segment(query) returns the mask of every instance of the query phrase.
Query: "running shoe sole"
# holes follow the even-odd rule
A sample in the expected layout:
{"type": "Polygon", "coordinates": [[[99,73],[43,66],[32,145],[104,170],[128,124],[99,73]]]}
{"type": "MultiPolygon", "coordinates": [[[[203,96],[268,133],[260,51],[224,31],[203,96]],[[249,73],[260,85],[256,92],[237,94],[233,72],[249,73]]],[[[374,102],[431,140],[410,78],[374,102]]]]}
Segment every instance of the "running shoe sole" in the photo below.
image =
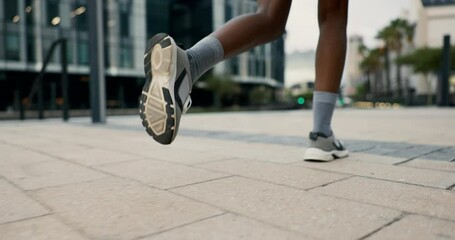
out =
{"type": "Polygon", "coordinates": [[[305,151],[304,156],[304,161],[308,161],[329,162],[339,158],[343,158],[348,156],[350,151],[346,150],[334,150],[329,152],[316,148],[309,148],[305,151]]]}
{"type": "Polygon", "coordinates": [[[177,113],[179,117],[181,110],[176,107],[176,102],[174,93],[174,89],[177,67],[177,46],[173,40],[166,34],[158,34],[148,42],[144,58],[144,69],[146,76],[146,82],[142,90],[142,94],[140,98],[140,116],[142,120],[142,124],[146,128],[146,132],[158,142],[162,144],[170,144],[174,139],[178,126],[177,113]]]}

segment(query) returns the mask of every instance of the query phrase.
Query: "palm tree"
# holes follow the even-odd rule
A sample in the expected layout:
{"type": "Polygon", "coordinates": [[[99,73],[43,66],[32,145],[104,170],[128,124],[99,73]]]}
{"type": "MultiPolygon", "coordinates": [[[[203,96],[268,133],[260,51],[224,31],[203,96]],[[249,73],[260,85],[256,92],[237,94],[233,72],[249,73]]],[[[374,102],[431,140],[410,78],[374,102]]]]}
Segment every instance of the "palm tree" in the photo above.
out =
{"type": "Polygon", "coordinates": [[[386,26],[378,32],[376,38],[382,40],[384,43],[383,52],[385,53],[383,54],[384,60],[384,64],[386,75],[386,95],[390,95],[391,91],[391,85],[390,68],[390,64],[389,53],[394,37],[394,31],[390,26],[386,26]]]}
{"type": "MultiPolygon", "coordinates": [[[[407,20],[398,18],[392,21],[390,25],[391,28],[394,29],[394,38],[392,42],[392,48],[397,54],[397,59],[401,57],[403,46],[403,40],[407,40],[408,44],[412,44],[414,36],[414,31],[415,25],[409,23],[407,20]]],[[[398,96],[402,96],[403,92],[402,80],[401,75],[401,64],[397,61],[396,75],[398,96]]]]}
{"type": "Polygon", "coordinates": [[[374,87],[374,93],[377,95],[382,84],[381,77],[380,73],[383,67],[381,60],[382,56],[382,50],[378,48],[373,49],[369,49],[364,45],[360,45],[358,49],[363,58],[360,64],[360,69],[364,72],[366,80],[366,85],[365,89],[367,93],[372,91],[371,82],[370,78],[373,73],[374,79],[373,83],[374,87]]]}
{"type": "MultiPolygon", "coordinates": [[[[387,84],[387,92],[390,93],[391,92],[390,81],[390,66],[389,51],[393,51],[397,53],[397,58],[401,57],[403,46],[403,41],[405,38],[408,43],[412,43],[414,35],[414,25],[409,23],[406,19],[397,18],[397,19],[391,21],[389,25],[380,30],[377,36],[377,38],[384,41],[385,57],[386,76],[387,84]]],[[[397,85],[397,94],[399,97],[402,96],[403,90],[401,74],[401,64],[397,63],[396,73],[397,85]]]]}

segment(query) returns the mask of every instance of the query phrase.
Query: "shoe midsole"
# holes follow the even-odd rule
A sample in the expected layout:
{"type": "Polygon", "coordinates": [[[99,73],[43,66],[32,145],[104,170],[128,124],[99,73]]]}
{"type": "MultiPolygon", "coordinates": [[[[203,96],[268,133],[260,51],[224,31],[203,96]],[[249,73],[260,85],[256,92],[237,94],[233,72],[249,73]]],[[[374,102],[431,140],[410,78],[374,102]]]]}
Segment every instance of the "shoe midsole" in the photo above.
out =
{"type": "MultiPolygon", "coordinates": [[[[176,127],[177,128],[178,124],[176,120],[176,115],[179,114],[178,110],[175,103],[174,87],[175,81],[172,80],[176,78],[177,70],[176,66],[177,60],[177,48],[175,43],[172,38],[166,37],[162,41],[166,39],[170,39],[171,43],[169,47],[171,48],[171,57],[169,69],[164,74],[154,68],[154,61],[150,61],[152,72],[153,79],[151,80],[151,84],[147,93],[146,94],[150,97],[155,88],[158,88],[158,91],[162,92],[162,88],[168,89],[172,100],[171,109],[172,107],[174,111],[174,115],[170,116],[174,119],[174,126],[170,126],[174,131],[174,136],[176,127]]],[[[166,102],[163,96],[160,100],[160,104],[162,104],[164,110],[163,114],[167,115],[169,114],[166,110],[166,102]]],[[[152,58],[154,54],[154,51],[165,51],[158,47],[153,47],[150,51],[149,57],[152,58]]],[[[152,128],[156,135],[163,135],[168,128],[166,121],[162,132],[155,132],[155,129],[152,128]]],[[[147,106],[151,105],[151,101],[157,101],[149,97],[144,104],[147,106]]],[[[150,115],[146,117],[150,119],[150,115]]],[[[163,61],[163,59],[160,60],[163,61]]]]}

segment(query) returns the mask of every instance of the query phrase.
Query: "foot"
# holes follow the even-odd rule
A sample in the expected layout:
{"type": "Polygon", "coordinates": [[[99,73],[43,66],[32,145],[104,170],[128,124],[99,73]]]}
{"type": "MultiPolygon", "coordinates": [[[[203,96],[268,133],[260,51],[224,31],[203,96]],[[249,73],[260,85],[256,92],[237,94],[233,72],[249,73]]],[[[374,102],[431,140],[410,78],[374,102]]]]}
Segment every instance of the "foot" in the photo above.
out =
{"type": "Polygon", "coordinates": [[[322,133],[315,133],[311,132],[309,135],[309,147],[306,151],[304,155],[304,161],[321,161],[326,162],[331,161],[337,158],[342,158],[347,157],[349,153],[341,141],[337,140],[333,134],[328,137],[322,133]]]}
{"type": "Polygon", "coordinates": [[[140,114],[143,126],[146,128],[146,132],[158,142],[162,144],[170,144],[175,138],[178,131],[181,115],[190,107],[191,103],[190,93],[192,88],[192,82],[187,54],[184,50],[177,46],[173,39],[166,34],[161,33],[156,35],[148,42],[144,58],[144,68],[146,76],[146,82],[143,88],[140,100],[140,114]]]}

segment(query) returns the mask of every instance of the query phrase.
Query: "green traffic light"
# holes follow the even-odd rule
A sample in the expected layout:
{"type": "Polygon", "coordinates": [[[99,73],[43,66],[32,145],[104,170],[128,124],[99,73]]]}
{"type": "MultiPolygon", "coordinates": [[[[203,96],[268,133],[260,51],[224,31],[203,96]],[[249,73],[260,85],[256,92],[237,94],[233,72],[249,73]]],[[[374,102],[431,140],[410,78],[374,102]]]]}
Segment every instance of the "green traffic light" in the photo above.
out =
{"type": "Polygon", "coordinates": [[[297,104],[303,105],[305,103],[305,99],[303,97],[299,97],[297,101],[299,103],[297,104]]]}

